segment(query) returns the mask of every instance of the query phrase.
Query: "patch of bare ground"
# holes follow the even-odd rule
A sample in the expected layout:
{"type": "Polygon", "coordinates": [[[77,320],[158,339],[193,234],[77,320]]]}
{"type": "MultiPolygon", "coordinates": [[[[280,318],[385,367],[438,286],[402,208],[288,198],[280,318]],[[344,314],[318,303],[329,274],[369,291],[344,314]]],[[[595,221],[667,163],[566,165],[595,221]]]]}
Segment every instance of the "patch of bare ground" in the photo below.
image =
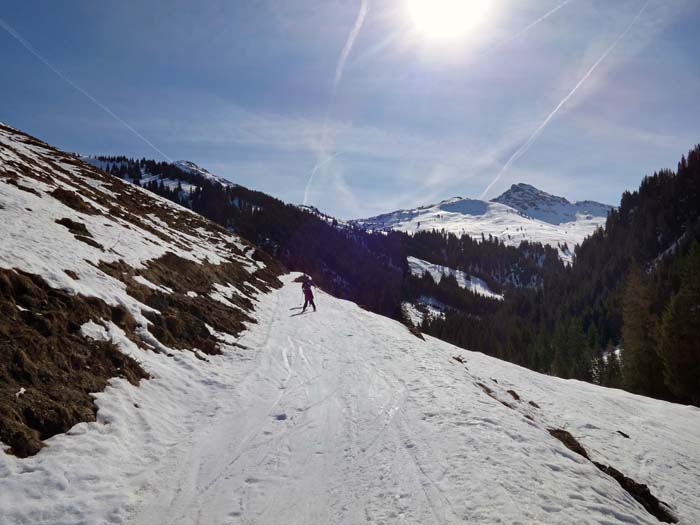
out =
{"type": "MultiPolygon", "coordinates": [[[[0,179],[28,192],[47,198],[53,197],[72,210],[89,215],[104,215],[107,220],[133,230],[148,232],[147,240],[155,244],[166,243],[184,251],[191,251],[198,241],[218,246],[219,253],[231,261],[219,265],[191,261],[169,253],[137,270],[123,263],[95,263],[98,267],[126,284],[127,293],[160,312],[149,315],[148,332],[169,348],[220,353],[219,342],[206,326],[235,337],[253,318],[254,294],[282,286],[277,277],[283,269],[264,252],[231,241],[229,232],[198,215],[181,209],[52,147],[0,124],[0,130],[11,130],[19,141],[33,149],[31,157],[22,147],[12,150],[16,157],[0,167],[0,179]],[[246,255],[264,263],[264,267],[250,274],[244,266],[250,262],[246,255]],[[154,289],[135,280],[137,274],[164,288],[154,289]],[[222,303],[211,296],[216,292],[227,295],[222,303]],[[220,290],[230,284],[241,293],[220,290]]],[[[87,321],[110,320],[122,328],[130,339],[145,349],[153,348],[152,339],[144,340],[131,313],[120,307],[111,307],[99,299],[71,295],[64,291],[52,289],[39,277],[16,271],[0,270],[0,440],[10,447],[11,453],[22,457],[38,453],[47,437],[66,431],[80,421],[94,421],[96,411],[91,394],[104,390],[110,377],[123,377],[134,383],[147,376],[138,363],[123,354],[110,343],[91,340],[80,335],[80,327],[87,321]]],[[[102,248],[86,226],[74,217],[57,220],[81,241],[102,248]]],[[[62,269],[67,275],[77,280],[78,274],[71,267],[62,269]]]]}
{"type": "Polygon", "coordinates": [[[76,211],[89,215],[98,215],[100,212],[84,200],[75,192],[61,188],[56,188],[49,194],[68,207],[76,211]]]}
{"type": "Polygon", "coordinates": [[[626,491],[650,513],[660,521],[668,523],[677,523],[678,519],[673,514],[670,510],[667,504],[657,499],[650,491],[647,485],[639,483],[628,477],[613,467],[591,460],[586,450],[568,431],[560,429],[548,429],[549,433],[564,444],[568,449],[578,454],[592,462],[599,470],[616,480],[621,487],[626,491]]]}
{"type": "MultiPolygon", "coordinates": [[[[568,431],[556,428],[547,428],[547,432],[553,437],[562,443],[565,447],[589,461],[599,470],[612,478],[650,513],[661,522],[672,523],[677,523],[678,519],[673,513],[669,505],[654,496],[647,485],[639,483],[611,466],[592,460],[583,445],[568,431]]],[[[508,408],[519,411],[531,422],[537,424],[537,420],[533,416],[500,399],[494,389],[480,382],[475,382],[484,393],[508,408]]],[[[505,390],[516,402],[522,398],[513,390],[505,390]]],[[[534,401],[528,401],[532,407],[540,408],[534,401]]],[[[616,431],[625,437],[630,437],[623,433],[616,431]]],[[[495,379],[491,379],[497,383],[495,379]]]]}
{"type": "Polygon", "coordinates": [[[419,339],[425,341],[425,339],[423,335],[419,329],[412,325],[408,324],[406,325],[405,325],[410,333],[419,339]]]}
{"type": "Polygon", "coordinates": [[[19,183],[16,179],[17,178],[8,178],[7,183],[16,187],[23,191],[34,194],[35,195],[41,197],[40,193],[35,190],[34,189],[19,183]]]}
{"type": "Polygon", "coordinates": [[[73,234],[76,239],[89,245],[104,251],[104,248],[101,244],[94,240],[92,235],[84,224],[67,218],[62,218],[55,221],[58,224],[65,226],[73,234]]]}
{"type": "Polygon", "coordinates": [[[507,408],[512,409],[514,408],[510,403],[503,400],[498,397],[491,388],[482,383],[478,382],[477,384],[482,390],[486,394],[493,399],[497,401],[507,408]]]}
{"type": "Polygon", "coordinates": [[[218,265],[194,262],[169,252],[159,258],[148,262],[146,269],[136,270],[123,263],[99,263],[99,269],[127,284],[127,291],[131,296],[160,312],[145,314],[151,323],[148,331],[165,346],[185,350],[199,350],[207,354],[220,354],[219,341],[208,329],[207,324],[216,331],[235,336],[245,328],[245,323],[254,323],[255,319],[249,315],[255,309],[251,297],[260,292],[265,292],[280,286],[276,271],[268,267],[250,275],[239,263],[226,263],[218,265]],[[233,293],[226,300],[235,307],[233,308],[211,297],[217,285],[227,286],[229,282],[242,292],[243,296],[233,293]],[[134,279],[138,274],[152,283],[172,291],[168,293],[143,285],[134,279]]]}
{"type": "Polygon", "coordinates": [[[110,319],[128,331],[133,328],[133,319],[124,309],[111,307],[99,299],[73,295],[51,288],[38,276],[11,270],[0,269],[0,399],[0,440],[10,447],[10,452],[21,457],[33,455],[43,447],[42,441],[56,434],[65,432],[78,422],[95,420],[96,409],[91,393],[102,391],[111,377],[122,377],[135,384],[148,376],[137,362],[122,353],[112,343],[90,340],[80,335],[80,326],[90,320],[110,319]]]}

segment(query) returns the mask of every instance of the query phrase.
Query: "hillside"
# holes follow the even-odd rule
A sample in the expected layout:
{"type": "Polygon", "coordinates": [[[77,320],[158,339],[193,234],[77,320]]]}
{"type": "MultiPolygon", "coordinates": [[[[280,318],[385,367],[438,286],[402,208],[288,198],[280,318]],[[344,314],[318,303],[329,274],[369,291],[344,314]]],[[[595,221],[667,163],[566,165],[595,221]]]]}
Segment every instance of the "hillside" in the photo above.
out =
{"type": "Polygon", "coordinates": [[[548,245],[559,250],[560,256],[566,262],[572,261],[574,247],[604,224],[608,211],[613,207],[589,201],[571,203],[564,198],[551,195],[526,184],[517,184],[500,196],[490,201],[486,201],[457,197],[435,204],[407,210],[399,210],[369,218],[355,220],[350,223],[368,230],[397,230],[413,234],[421,231],[442,230],[460,236],[465,234],[477,239],[494,236],[507,245],[517,246],[524,241],[548,245]]]}
{"type": "Polygon", "coordinates": [[[378,313],[396,317],[400,312],[401,287],[406,261],[398,241],[379,233],[374,234],[350,227],[310,207],[301,207],[285,203],[269,195],[230,182],[190,162],[180,161],[173,163],[142,159],[133,159],[122,156],[84,157],[101,169],[188,208],[247,239],[280,261],[288,268],[309,273],[319,285],[336,296],[355,301],[378,313]]]}
{"type": "MultiPolygon", "coordinates": [[[[0,379],[0,506],[6,523],[237,523],[286,521],[308,523],[501,521],[639,523],[673,522],[694,523],[700,519],[700,453],[695,445],[700,428],[700,410],[582,383],[545,376],[438,340],[317,289],[318,312],[300,313],[298,275],[282,275],[279,264],[243,239],[189,211],[5,125],[0,125],[0,213],[4,245],[0,257],[0,379]]],[[[512,303],[510,293],[536,294],[535,289],[515,287],[501,297],[486,282],[442,265],[411,256],[408,285],[473,301],[483,315],[512,303]]],[[[478,243],[478,257],[524,256],[496,242],[421,233],[399,238],[417,253],[443,244],[446,263],[463,257],[478,243]]],[[[534,245],[525,259],[544,268],[558,257],[534,245]]],[[[558,347],[571,351],[568,339],[558,347]]]]}
{"type": "Polygon", "coordinates": [[[221,341],[233,338],[251,321],[256,295],[278,285],[279,265],[252,245],[198,215],[95,169],[82,161],[0,123],[0,221],[3,239],[0,254],[0,389],[0,439],[18,457],[37,453],[49,437],[68,430],[81,421],[95,421],[95,410],[92,395],[105,389],[116,377],[135,384],[158,373],[142,367],[147,355],[159,354],[174,362],[220,353],[221,341]],[[105,333],[98,342],[86,334],[105,333]]]}
{"type": "MultiPolygon", "coordinates": [[[[299,285],[285,275],[283,288],[259,297],[253,324],[234,345],[205,363],[184,352],[178,361],[143,350],[143,367],[154,376],[139,387],[120,380],[98,397],[98,422],[79,424],[67,435],[55,436],[40,454],[26,460],[0,455],[0,493],[8,522],[71,523],[79,517],[87,522],[172,523],[273,523],[283,517],[287,523],[356,523],[361,521],[424,523],[470,522],[607,523],[658,523],[657,519],[621,485],[616,476],[662,519],[690,524],[700,521],[700,454],[695,445],[700,426],[699,410],[581,383],[548,377],[429,338],[420,340],[399,324],[318,292],[319,312],[298,315],[299,285]]],[[[90,328],[91,337],[105,337],[102,329],[90,328]]]]}
{"type": "Polygon", "coordinates": [[[506,292],[503,308],[491,315],[475,319],[471,312],[448,310],[444,316],[433,316],[423,330],[460,346],[477,348],[490,354],[565,378],[574,378],[627,389],[633,392],[658,398],[700,405],[700,386],[697,379],[700,375],[700,311],[695,307],[700,301],[700,145],[679,160],[676,170],[664,169],[643,178],[637,190],[623,193],[619,207],[609,212],[605,226],[586,239],[576,250],[573,265],[560,268],[549,266],[538,289],[517,288],[506,292]]]}

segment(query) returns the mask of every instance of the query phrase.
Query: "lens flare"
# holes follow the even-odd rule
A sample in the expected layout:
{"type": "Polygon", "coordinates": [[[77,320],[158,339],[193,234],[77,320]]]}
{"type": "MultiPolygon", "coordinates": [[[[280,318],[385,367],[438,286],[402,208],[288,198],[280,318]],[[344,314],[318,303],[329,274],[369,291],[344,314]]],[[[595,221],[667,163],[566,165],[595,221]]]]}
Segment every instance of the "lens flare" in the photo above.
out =
{"type": "Polygon", "coordinates": [[[436,39],[458,39],[466,36],[482,22],[489,10],[491,2],[487,0],[405,0],[408,12],[417,30],[427,38],[436,39]]]}

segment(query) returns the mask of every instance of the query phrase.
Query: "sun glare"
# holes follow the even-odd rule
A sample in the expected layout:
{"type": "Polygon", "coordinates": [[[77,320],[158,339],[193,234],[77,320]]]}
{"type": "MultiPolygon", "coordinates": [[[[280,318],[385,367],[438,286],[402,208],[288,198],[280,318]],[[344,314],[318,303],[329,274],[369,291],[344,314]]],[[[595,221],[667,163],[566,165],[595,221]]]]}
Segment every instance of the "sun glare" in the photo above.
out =
{"type": "Polygon", "coordinates": [[[484,18],[489,8],[491,0],[406,0],[408,11],[413,22],[418,30],[426,37],[436,39],[458,39],[466,36],[477,27],[484,18]]]}

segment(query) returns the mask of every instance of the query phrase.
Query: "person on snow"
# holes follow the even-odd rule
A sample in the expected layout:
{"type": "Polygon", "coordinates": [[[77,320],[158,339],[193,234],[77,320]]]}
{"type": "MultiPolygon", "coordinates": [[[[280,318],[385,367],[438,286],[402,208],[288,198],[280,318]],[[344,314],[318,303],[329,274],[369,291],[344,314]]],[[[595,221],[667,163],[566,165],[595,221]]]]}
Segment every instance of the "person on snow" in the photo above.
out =
{"type": "Polygon", "coordinates": [[[305,311],[309,304],[313,307],[314,313],[316,310],[316,306],[314,302],[314,298],[313,294],[312,289],[313,284],[311,278],[307,275],[305,275],[302,281],[302,289],[304,296],[305,302],[301,313],[305,312],[305,311]]]}

